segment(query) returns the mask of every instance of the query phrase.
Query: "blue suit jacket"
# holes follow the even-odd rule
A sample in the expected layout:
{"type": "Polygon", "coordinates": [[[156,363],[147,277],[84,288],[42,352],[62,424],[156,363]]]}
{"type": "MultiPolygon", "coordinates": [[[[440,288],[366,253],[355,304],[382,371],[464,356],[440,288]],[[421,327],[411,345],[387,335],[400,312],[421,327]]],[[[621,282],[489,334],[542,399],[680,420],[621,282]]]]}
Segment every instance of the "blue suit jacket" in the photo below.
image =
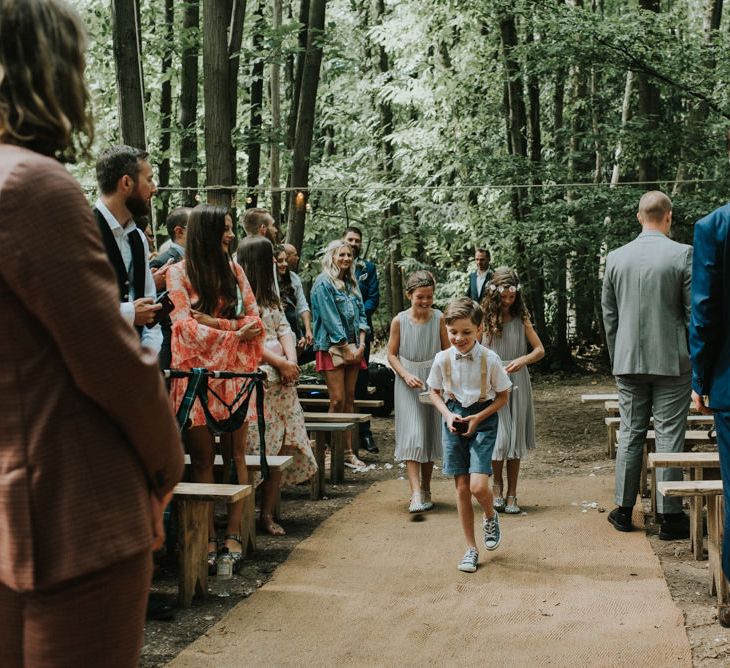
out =
{"type": "Polygon", "coordinates": [[[477,291],[477,275],[476,271],[469,274],[469,286],[466,292],[466,296],[470,297],[474,301],[478,302],[480,305],[483,300],[486,293],[487,286],[493,275],[493,270],[490,266],[486,272],[486,279],[483,284],[481,291],[477,291]]]}
{"type": "Polygon", "coordinates": [[[711,408],[719,410],[730,410],[730,205],[725,205],[697,222],[694,229],[694,252],[692,282],[692,310],[690,326],[690,351],[692,363],[693,389],[700,394],[709,395],[711,408]]]}

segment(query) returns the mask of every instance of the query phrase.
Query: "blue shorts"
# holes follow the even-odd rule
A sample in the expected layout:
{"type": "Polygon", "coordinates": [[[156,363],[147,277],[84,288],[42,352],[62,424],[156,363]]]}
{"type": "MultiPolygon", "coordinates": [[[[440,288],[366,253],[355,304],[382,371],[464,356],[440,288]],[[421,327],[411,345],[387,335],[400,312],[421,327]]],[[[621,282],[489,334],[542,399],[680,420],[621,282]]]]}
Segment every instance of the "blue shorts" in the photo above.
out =
{"type": "MultiPolygon", "coordinates": [[[[498,417],[496,412],[478,424],[476,433],[469,437],[449,431],[444,420],[442,424],[443,460],[443,472],[447,475],[456,476],[476,473],[492,475],[492,453],[497,439],[498,417]]],[[[457,401],[451,399],[446,402],[447,409],[460,416],[466,416],[475,414],[483,410],[492,403],[491,400],[486,402],[473,404],[467,408],[462,407],[457,401]]]]}

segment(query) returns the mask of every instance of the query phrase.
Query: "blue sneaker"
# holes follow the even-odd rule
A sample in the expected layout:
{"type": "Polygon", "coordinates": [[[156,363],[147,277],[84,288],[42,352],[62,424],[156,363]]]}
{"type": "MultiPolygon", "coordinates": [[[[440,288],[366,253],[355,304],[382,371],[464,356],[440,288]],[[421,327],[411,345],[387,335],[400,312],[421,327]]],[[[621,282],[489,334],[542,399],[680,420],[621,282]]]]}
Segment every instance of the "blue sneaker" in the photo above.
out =
{"type": "Polygon", "coordinates": [[[457,568],[459,571],[472,573],[477,570],[478,558],[478,551],[474,548],[468,548],[457,568]]]}
{"type": "Polygon", "coordinates": [[[490,519],[486,518],[483,521],[483,535],[485,548],[491,551],[497,549],[501,542],[501,532],[499,522],[499,514],[495,511],[494,517],[490,519]]]}

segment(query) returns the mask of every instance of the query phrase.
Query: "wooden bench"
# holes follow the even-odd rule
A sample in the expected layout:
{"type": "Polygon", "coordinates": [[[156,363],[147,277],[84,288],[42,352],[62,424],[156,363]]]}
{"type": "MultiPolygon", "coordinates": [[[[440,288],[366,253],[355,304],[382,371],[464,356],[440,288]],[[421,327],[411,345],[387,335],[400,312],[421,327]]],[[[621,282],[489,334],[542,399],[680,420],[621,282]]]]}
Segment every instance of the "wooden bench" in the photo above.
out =
{"type": "MultiPolygon", "coordinates": [[[[243,522],[241,534],[244,545],[244,555],[256,550],[256,526],[255,495],[244,498],[243,514],[245,521],[245,528],[243,522]]],[[[293,456],[267,456],[267,462],[271,471],[282,471],[290,466],[293,462],[293,456]]],[[[246,455],[246,466],[249,471],[260,471],[260,460],[259,455],[246,455]]],[[[273,516],[278,522],[281,518],[281,505],[280,490],[277,490],[277,496],[273,516]]],[[[214,469],[223,470],[225,463],[222,455],[216,455],[214,459],[214,469]]],[[[185,464],[190,465],[190,456],[185,454],[185,464]]]]}
{"type": "MultiPolygon", "coordinates": [[[[642,497],[646,497],[649,495],[648,474],[648,455],[655,451],[655,432],[652,430],[648,430],[642,460],[642,469],[640,481],[640,489],[642,497]]],[[[711,444],[707,431],[693,430],[685,431],[685,451],[694,445],[705,444],[711,444]]],[[[656,512],[656,502],[653,495],[651,500],[652,512],[656,512]]]]}
{"type": "MultiPolygon", "coordinates": [[[[319,392],[324,394],[328,394],[328,387],[324,384],[316,384],[302,383],[297,385],[297,392],[319,392]]],[[[374,395],[378,389],[375,386],[367,386],[367,395],[374,395]]]]}
{"type": "MultiPolygon", "coordinates": [[[[331,413],[309,412],[305,411],[304,414],[305,421],[314,422],[320,422],[345,423],[349,422],[362,423],[369,422],[372,417],[370,413],[331,413]]],[[[352,449],[355,454],[359,456],[359,439],[353,434],[352,443],[352,449]]]]}
{"type": "MultiPolygon", "coordinates": [[[[620,426],[620,417],[617,416],[613,417],[607,417],[603,419],[607,427],[607,451],[610,458],[614,459],[617,444],[618,434],[620,426]]],[[[690,429],[697,426],[711,426],[715,423],[713,416],[695,415],[687,415],[687,424],[690,429]]],[[[652,425],[654,421],[653,417],[649,420],[652,425]]]]}
{"type": "MultiPolygon", "coordinates": [[[[229,485],[181,482],[175,487],[173,499],[177,506],[179,532],[178,533],[179,567],[178,584],[178,604],[184,608],[189,608],[196,593],[204,598],[207,594],[208,566],[207,562],[208,538],[209,504],[218,501],[224,502],[228,504],[253,497],[251,485],[229,485]]],[[[242,518],[241,534],[246,520],[242,518]]]]}
{"type": "Polygon", "coordinates": [[[711,594],[717,596],[718,606],[726,606],[730,601],[729,595],[730,587],[722,569],[722,549],[724,526],[723,484],[721,480],[704,480],[696,481],[658,482],[658,492],[667,496],[692,496],[699,497],[697,504],[704,498],[707,506],[708,541],[708,552],[711,594]]]}
{"type": "Polygon", "coordinates": [[[327,433],[331,435],[331,448],[332,452],[330,474],[330,483],[337,484],[344,482],[344,437],[347,431],[354,431],[358,428],[356,422],[305,422],[305,427],[308,433],[315,443],[315,454],[319,470],[316,483],[312,480],[311,498],[320,498],[325,492],[325,454],[327,433]]]}
{"type": "Polygon", "coordinates": [[[616,401],[618,400],[618,394],[614,393],[607,394],[581,394],[581,403],[595,402],[616,401]]]}
{"type": "MultiPolygon", "coordinates": [[[[299,401],[302,407],[316,407],[327,408],[330,404],[329,399],[321,398],[314,398],[300,397],[299,401]]],[[[384,405],[384,400],[367,400],[355,399],[354,404],[355,408],[362,409],[382,408],[384,405]]]]}
{"type": "MultiPolygon", "coordinates": [[[[653,471],[657,468],[664,467],[688,468],[691,481],[699,481],[706,478],[705,471],[712,471],[719,475],[719,452],[689,452],[687,453],[649,453],[647,467],[653,471]]],[[[702,497],[690,496],[690,538],[691,548],[696,560],[704,559],[703,546],[702,497]]],[[[655,471],[651,478],[651,489],[652,499],[655,499],[656,479],[655,471]]]]}

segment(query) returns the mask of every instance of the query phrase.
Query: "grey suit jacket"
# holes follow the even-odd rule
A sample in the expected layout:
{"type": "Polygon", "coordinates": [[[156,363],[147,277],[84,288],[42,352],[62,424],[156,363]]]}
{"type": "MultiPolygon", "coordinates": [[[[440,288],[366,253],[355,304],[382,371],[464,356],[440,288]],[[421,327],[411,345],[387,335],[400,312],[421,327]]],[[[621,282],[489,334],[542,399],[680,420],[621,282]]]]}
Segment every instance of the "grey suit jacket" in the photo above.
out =
{"type": "Polygon", "coordinates": [[[644,231],[633,241],[609,253],[607,258],[602,293],[603,320],[614,375],[637,374],[677,376],[690,371],[687,336],[687,329],[690,319],[692,247],[674,241],[657,231],[644,231]]]}

